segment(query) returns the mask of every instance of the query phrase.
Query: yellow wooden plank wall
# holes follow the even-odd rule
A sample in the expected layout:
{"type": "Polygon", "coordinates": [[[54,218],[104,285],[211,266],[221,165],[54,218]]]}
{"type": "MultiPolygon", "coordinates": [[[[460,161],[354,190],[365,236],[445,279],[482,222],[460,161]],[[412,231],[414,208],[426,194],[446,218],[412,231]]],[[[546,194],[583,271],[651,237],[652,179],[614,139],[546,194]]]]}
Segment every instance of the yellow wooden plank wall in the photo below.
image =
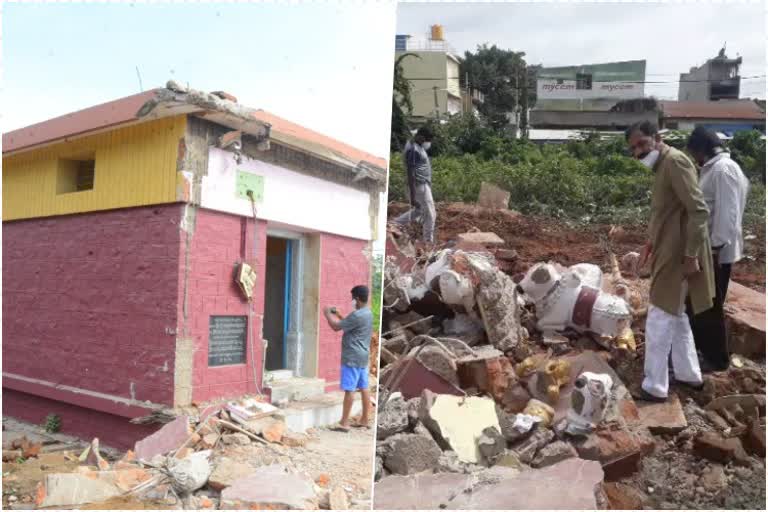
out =
{"type": "Polygon", "coordinates": [[[179,140],[184,136],[186,128],[186,116],[176,116],[117,129],[3,158],[2,179],[2,220],[21,219],[172,202],[177,201],[177,156],[179,140]],[[94,189],[62,194],[57,194],[58,165],[59,159],[79,158],[84,155],[95,155],[95,170],[94,189]]]}

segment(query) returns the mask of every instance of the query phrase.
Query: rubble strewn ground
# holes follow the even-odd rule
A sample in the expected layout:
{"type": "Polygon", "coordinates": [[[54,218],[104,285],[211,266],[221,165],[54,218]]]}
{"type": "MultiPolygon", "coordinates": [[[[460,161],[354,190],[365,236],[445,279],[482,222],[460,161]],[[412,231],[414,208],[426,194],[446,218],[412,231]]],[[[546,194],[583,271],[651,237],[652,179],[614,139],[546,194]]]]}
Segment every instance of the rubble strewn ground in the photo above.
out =
{"type": "Polygon", "coordinates": [[[370,509],[373,428],[358,427],[345,434],[325,427],[310,429],[305,433],[289,432],[281,421],[278,408],[245,399],[237,403],[243,406],[233,411],[225,404],[181,414],[167,422],[154,434],[138,442],[135,449],[124,453],[67,436],[44,433],[40,427],[3,418],[3,507],[15,509],[55,508],[67,509],[370,509]]]}
{"type": "MultiPolygon", "coordinates": [[[[663,509],[700,508],[763,508],[765,504],[765,344],[765,326],[749,317],[764,311],[764,300],[748,291],[738,300],[743,307],[729,309],[729,326],[739,348],[730,370],[705,376],[705,387],[699,391],[673,385],[667,403],[659,404],[635,400],[642,376],[644,321],[648,292],[647,278],[614,273],[604,240],[609,227],[578,227],[465,204],[438,205],[438,247],[427,250],[407,229],[389,227],[384,290],[380,408],[375,473],[374,507],[395,509],[454,508],[491,509],[530,508],[532,499],[539,508],[663,509]],[[599,265],[604,271],[603,290],[611,294],[619,279],[629,290],[635,350],[613,338],[587,332],[542,333],[537,330],[535,305],[522,300],[512,278],[543,261],[566,267],[584,262],[599,265]],[[612,384],[596,424],[582,433],[572,426],[573,409],[584,407],[584,398],[574,399],[577,376],[586,375],[596,398],[604,382],[612,384]]],[[[747,249],[755,258],[737,266],[733,278],[754,289],[764,291],[764,250],[747,249]]],[[[641,229],[614,230],[609,248],[620,256],[637,249],[644,241],[641,229]]],[[[401,206],[394,205],[389,215],[397,214],[401,206]]]]}

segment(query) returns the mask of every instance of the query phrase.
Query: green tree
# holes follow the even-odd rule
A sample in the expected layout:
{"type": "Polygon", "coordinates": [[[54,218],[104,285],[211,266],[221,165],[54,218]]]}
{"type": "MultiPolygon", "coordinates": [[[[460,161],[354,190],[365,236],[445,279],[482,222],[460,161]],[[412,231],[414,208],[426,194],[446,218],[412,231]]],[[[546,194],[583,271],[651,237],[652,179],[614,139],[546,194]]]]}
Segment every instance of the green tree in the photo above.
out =
{"type": "Polygon", "coordinates": [[[417,55],[412,53],[406,53],[399,56],[395,61],[393,75],[393,89],[391,123],[391,137],[390,152],[399,151],[403,149],[410,135],[410,127],[408,121],[408,116],[412,113],[413,107],[411,96],[411,84],[404,76],[402,65],[402,61],[408,57],[421,58],[417,55]]]}
{"type": "Polygon", "coordinates": [[[524,59],[525,53],[502,49],[495,46],[484,45],[479,45],[475,53],[466,51],[461,67],[461,77],[468,76],[470,87],[484,93],[485,99],[479,107],[480,113],[487,118],[490,126],[497,130],[502,130],[510,124],[509,114],[513,116],[518,107],[521,115],[521,128],[527,127],[527,111],[535,102],[535,68],[529,69],[524,59]]]}

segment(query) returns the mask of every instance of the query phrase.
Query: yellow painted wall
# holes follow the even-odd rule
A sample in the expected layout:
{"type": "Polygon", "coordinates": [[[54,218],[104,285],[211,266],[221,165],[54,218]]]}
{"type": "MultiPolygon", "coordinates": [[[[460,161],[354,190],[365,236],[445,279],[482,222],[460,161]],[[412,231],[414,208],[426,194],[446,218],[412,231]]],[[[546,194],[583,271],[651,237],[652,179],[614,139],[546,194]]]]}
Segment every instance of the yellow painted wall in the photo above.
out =
{"type": "Polygon", "coordinates": [[[177,163],[178,145],[186,130],[186,115],[139,124],[52,145],[3,158],[2,177],[2,220],[21,219],[172,202],[177,201],[177,163]],[[56,193],[60,184],[59,169],[67,164],[65,159],[80,158],[88,155],[95,157],[94,189],[67,193],[56,193]]]}

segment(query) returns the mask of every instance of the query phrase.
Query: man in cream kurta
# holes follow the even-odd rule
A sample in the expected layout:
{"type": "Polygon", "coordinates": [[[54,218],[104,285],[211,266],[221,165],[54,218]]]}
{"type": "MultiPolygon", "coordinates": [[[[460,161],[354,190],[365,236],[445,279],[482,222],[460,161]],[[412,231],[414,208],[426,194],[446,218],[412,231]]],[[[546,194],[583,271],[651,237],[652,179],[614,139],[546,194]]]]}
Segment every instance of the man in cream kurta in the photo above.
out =
{"type": "Polygon", "coordinates": [[[656,126],[648,121],[631,126],[626,133],[628,144],[634,156],[654,172],[648,240],[641,253],[641,267],[650,262],[651,268],[650,304],[646,323],[644,377],[641,398],[653,401],[665,401],[668,393],[668,364],[670,352],[675,380],[681,384],[696,387],[702,386],[702,378],[691,328],[685,312],[686,296],[689,300],[694,313],[699,313],[712,307],[715,294],[708,230],[709,213],[698,184],[695,166],[684,153],[662,143],[656,126]]]}

